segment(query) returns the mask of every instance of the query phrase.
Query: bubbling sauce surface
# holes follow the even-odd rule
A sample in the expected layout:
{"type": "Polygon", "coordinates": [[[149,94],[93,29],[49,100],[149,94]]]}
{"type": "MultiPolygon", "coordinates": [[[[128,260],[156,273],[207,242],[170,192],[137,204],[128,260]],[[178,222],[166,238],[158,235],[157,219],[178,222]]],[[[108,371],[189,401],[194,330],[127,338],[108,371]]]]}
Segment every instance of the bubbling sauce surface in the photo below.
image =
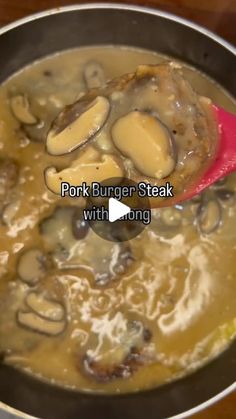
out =
{"type": "MultiPolygon", "coordinates": [[[[200,367],[227,348],[236,335],[236,283],[235,279],[236,235],[235,223],[236,209],[236,176],[232,175],[215,185],[196,198],[174,207],[153,210],[151,225],[138,237],[126,243],[110,243],[98,237],[81,222],[80,200],[59,197],[48,190],[44,181],[44,170],[50,166],[64,167],[65,157],[54,157],[46,153],[44,140],[51,123],[63,108],[74,101],[90,86],[134,70],[139,64],[158,64],[167,58],[151,52],[119,47],[90,47],[61,53],[32,64],[5,82],[0,88],[0,145],[1,149],[0,172],[1,238],[0,249],[0,351],[4,362],[54,384],[83,391],[111,393],[136,391],[154,387],[188,374],[200,367]]],[[[213,81],[191,68],[184,66],[184,74],[199,94],[210,97],[213,102],[232,112],[236,109],[234,101],[213,81]]],[[[107,151],[107,140],[101,137],[100,146],[107,151]]],[[[66,159],[70,165],[72,158],[70,154],[66,159]]]]}

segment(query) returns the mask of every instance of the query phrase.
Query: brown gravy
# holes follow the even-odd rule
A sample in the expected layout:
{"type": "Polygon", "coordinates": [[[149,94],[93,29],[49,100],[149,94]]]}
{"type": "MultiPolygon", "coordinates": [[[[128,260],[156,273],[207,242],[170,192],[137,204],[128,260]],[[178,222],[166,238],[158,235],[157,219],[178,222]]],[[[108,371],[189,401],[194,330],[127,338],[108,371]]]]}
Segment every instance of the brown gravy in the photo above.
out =
{"type": "MultiPolygon", "coordinates": [[[[118,47],[93,47],[64,52],[35,63],[13,76],[0,87],[0,146],[1,150],[0,175],[1,218],[0,233],[0,350],[6,363],[53,384],[85,391],[110,393],[136,391],[157,386],[190,373],[221,353],[236,336],[236,267],[235,263],[236,251],[236,179],[235,174],[215,185],[198,198],[175,207],[153,210],[153,222],[140,236],[126,244],[111,244],[73,224],[79,217],[76,211],[77,200],[58,197],[46,188],[43,175],[45,168],[59,161],[45,152],[43,139],[51,122],[64,106],[74,101],[85,88],[83,72],[85,63],[91,60],[101,63],[106,79],[134,70],[140,64],[156,64],[166,58],[152,52],[118,47]],[[10,105],[10,98],[21,93],[28,96],[31,114],[37,118],[38,124],[20,124],[13,114],[10,105]]],[[[186,66],[184,72],[199,94],[207,96],[226,109],[236,111],[235,103],[220,86],[196,70],[186,66]]]]}

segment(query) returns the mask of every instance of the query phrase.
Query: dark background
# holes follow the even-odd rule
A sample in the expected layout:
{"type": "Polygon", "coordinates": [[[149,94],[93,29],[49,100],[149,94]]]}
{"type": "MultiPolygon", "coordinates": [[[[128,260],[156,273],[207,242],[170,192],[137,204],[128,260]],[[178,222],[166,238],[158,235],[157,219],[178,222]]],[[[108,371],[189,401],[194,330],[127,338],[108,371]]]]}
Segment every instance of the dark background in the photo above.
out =
{"type": "MultiPolygon", "coordinates": [[[[155,7],[178,15],[187,18],[204,26],[217,33],[235,45],[236,45],[236,0],[132,0],[128,1],[116,0],[122,3],[130,3],[155,7]]],[[[15,20],[36,12],[56,7],[78,3],[82,3],[86,1],[60,0],[0,0],[0,27],[15,20]]],[[[193,416],[192,419],[236,419],[236,394],[235,392],[212,407],[199,414],[193,416]]]]}

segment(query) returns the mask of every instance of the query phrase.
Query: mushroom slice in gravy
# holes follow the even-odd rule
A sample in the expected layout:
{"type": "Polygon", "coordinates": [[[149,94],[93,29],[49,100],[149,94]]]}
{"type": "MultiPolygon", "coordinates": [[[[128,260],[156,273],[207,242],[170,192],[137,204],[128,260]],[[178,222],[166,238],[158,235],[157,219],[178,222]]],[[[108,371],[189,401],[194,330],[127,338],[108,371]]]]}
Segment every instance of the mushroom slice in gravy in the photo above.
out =
{"type": "Polygon", "coordinates": [[[35,332],[43,334],[50,336],[55,336],[59,335],[64,331],[66,326],[66,322],[64,321],[60,321],[50,320],[42,317],[34,312],[19,310],[17,313],[17,321],[19,325],[35,332]]]}
{"type": "Polygon", "coordinates": [[[199,229],[202,234],[209,234],[215,231],[220,225],[222,221],[222,211],[221,206],[218,200],[214,199],[209,200],[205,202],[205,200],[199,207],[197,215],[197,221],[199,229]]]}
{"type": "Polygon", "coordinates": [[[10,103],[12,111],[14,115],[20,123],[32,125],[30,124],[36,124],[37,122],[37,118],[32,114],[27,96],[25,95],[18,95],[11,98],[10,99],[10,103]]]}
{"type": "Polygon", "coordinates": [[[46,145],[48,153],[55,155],[62,155],[68,153],[81,146],[98,132],[106,122],[110,108],[109,100],[105,97],[101,96],[97,96],[94,100],[85,100],[82,98],[76,105],[72,105],[66,108],[58,117],[54,122],[52,127],[47,136],[46,145]]]}
{"type": "Polygon", "coordinates": [[[39,280],[39,279],[43,277],[47,269],[48,265],[48,261],[46,257],[40,249],[33,248],[26,251],[20,256],[17,269],[19,277],[25,282],[29,285],[35,285],[39,280]]]}
{"type": "Polygon", "coordinates": [[[66,182],[72,185],[80,185],[84,182],[88,185],[95,181],[100,183],[107,179],[114,178],[120,178],[124,175],[122,164],[118,157],[110,154],[103,154],[99,160],[91,162],[92,161],[81,163],[80,156],[78,159],[74,160],[71,166],[58,172],[54,167],[50,167],[45,170],[45,181],[48,188],[53,192],[57,194],[61,194],[61,183],[66,182]]]}
{"type": "Polygon", "coordinates": [[[41,294],[36,292],[30,292],[26,297],[25,302],[28,307],[29,308],[37,314],[44,318],[49,319],[47,320],[59,321],[63,320],[65,316],[65,310],[62,305],[58,302],[57,301],[53,301],[45,297],[41,294]]]}
{"type": "Polygon", "coordinates": [[[171,135],[168,131],[158,119],[151,115],[145,112],[133,111],[117,120],[112,127],[112,138],[114,143],[121,153],[130,158],[134,165],[142,175],[158,179],[166,178],[174,169],[175,165],[175,159],[171,135]]]}

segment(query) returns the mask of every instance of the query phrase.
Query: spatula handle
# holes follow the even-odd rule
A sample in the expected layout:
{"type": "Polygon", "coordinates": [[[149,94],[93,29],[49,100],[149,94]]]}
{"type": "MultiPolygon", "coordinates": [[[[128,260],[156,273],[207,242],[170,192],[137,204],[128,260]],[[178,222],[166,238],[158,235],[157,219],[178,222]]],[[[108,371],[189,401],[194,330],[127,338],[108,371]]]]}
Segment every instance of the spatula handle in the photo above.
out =
{"type": "Polygon", "coordinates": [[[228,112],[221,108],[214,105],[215,112],[217,117],[220,135],[220,148],[218,154],[217,161],[218,167],[220,167],[222,171],[222,175],[228,174],[236,170],[236,115],[228,112]]]}

